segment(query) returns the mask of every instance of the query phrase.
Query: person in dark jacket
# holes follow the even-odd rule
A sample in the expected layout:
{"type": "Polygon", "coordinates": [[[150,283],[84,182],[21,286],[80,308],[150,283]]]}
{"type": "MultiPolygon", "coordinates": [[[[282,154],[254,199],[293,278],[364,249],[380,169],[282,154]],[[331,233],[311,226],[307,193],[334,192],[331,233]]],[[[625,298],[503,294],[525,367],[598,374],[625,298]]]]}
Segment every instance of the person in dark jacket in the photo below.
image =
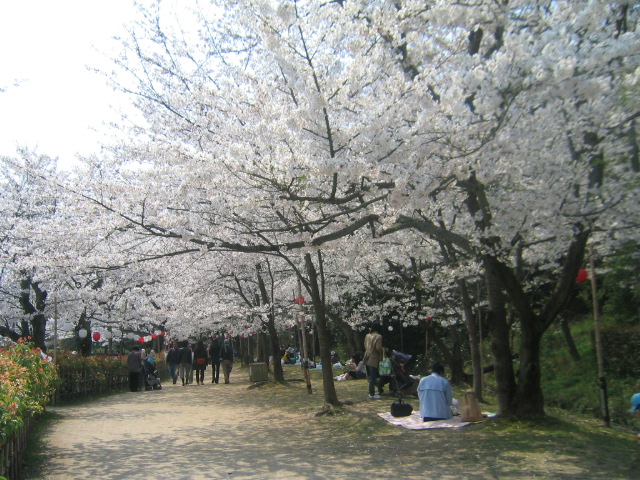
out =
{"type": "Polygon", "coordinates": [[[173,381],[173,385],[177,383],[179,364],[180,366],[180,355],[178,342],[174,342],[172,347],[167,354],[166,358],[166,362],[168,366],[168,369],[173,381]]]}
{"type": "Polygon", "coordinates": [[[197,385],[204,385],[204,375],[208,361],[208,353],[203,341],[199,340],[196,345],[193,355],[193,368],[195,372],[197,385]]]}
{"type": "Polygon", "coordinates": [[[209,357],[211,362],[212,368],[212,383],[219,384],[220,362],[221,346],[218,338],[213,338],[211,343],[209,347],[209,357]]]}
{"type": "Polygon", "coordinates": [[[232,345],[230,343],[229,339],[225,339],[221,350],[220,357],[222,365],[225,385],[230,383],[229,379],[233,364],[234,358],[234,354],[232,345]]]}
{"type": "Polygon", "coordinates": [[[180,349],[180,377],[182,381],[183,386],[189,383],[189,378],[191,373],[192,367],[193,357],[193,353],[189,344],[186,340],[183,345],[180,349]]]}
{"type": "Polygon", "coordinates": [[[131,392],[135,392],[140,391],[140,385],[142,364],[142,360],[140,352],[140,348],[138,345],[134,345],[132,351],[128,354],[127,361],[130,389],[131,392]]]}

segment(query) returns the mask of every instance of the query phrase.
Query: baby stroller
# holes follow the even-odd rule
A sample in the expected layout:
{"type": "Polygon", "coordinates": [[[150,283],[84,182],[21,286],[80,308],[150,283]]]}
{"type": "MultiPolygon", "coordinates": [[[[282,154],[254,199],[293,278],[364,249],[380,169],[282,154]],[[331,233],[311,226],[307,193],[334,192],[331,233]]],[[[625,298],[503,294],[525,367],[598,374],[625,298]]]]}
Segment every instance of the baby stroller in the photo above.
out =
{"type": "Polygon", "coordinates": [[[413,408],[410,404],[403,402],[403,395],[412,395],[417,396],[417,388],[420,380],[412,378],[406,371],[413,358],[411,355],[406,354],[393,350],[390,358],[391,368],[391,376],[390,383],[391,391],[397,395],[397,401],[391,404],[391,415],[395,417],[403,417],[411,415],[413,408]]]}
{"type": "Polygon", "coordinates": [[[144,373],[143,371],[144,378],[145,390],[161,390],[162,388],[155,361],[152,357],[148,357],[144,362],[144,373]]]}
{"type": "Polygon", "coordinates": [[[412,395],[417,396],[417,389],[419,380],[413,378],[406,372],[413,359],[413,356],[393,350],[390,358],[391,366],[391,376],[390,385],[391,391],[398,395],[399,401],[402,399],[402,395],[412,395]]]}

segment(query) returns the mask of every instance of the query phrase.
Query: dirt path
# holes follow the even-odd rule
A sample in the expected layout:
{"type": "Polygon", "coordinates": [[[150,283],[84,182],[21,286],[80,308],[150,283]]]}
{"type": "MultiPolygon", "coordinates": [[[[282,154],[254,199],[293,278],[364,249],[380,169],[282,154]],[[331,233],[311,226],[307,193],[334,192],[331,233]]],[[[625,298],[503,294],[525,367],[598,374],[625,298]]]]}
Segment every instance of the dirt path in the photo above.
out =
{"type": "Polygon", "coordinates": [[[532,456],[527,452],[507,452],[489,451],[477,438],[473,439],[463,429],[414,432],[388,425],[375,417],[376,410],[384,411],[389,399],[377,402],[363,400],[349,417],[352,426],[373,425],[358,431],[371,429],[376,439],[365,434],[345,435],[336,429],[336,423],[309,413],[304,414],[269,408],[269,392],[250,390],[247,376],[239,371],[230,385],[185,386],[165,384],[162,391],[118,394],[80,405],[49,408],[57,418],[45,432],[44,474],[37,480],[86,479],[112,480],[142,478],[197,479],[293,479],[302,480],[378,478],[497,479],[559,478],[574,479],[602,478],[602,472],[590,471],[588,465],[579,466],[575,459],[550,453],[557,445],[549,445],[549,452],[543,451],[532,456]]]}

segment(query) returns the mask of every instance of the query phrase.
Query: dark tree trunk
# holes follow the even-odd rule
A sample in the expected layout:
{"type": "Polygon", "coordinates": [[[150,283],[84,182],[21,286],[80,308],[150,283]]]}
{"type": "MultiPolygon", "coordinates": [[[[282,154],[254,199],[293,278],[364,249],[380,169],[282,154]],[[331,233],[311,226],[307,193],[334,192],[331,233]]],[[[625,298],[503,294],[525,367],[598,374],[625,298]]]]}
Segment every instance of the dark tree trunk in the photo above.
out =
{"type": "Polygon", "coordinates": [[[541,385],[540,350],[540,344],[542,333],[536,330],[532,318],[529,321],[521,322],[522,331],[520,340],[521,344],[520,353],[520,368],[518,374],[518,381],[514,404],[515,410],[515,415],[519,417],[532,417],[544,415],[544,400],[541,385]]]}
{"type": "Polygon", "coordinates": [[[325,402],[332,405],[340,405],[341,403],[338,399],[333,378],[333,373],[331,363],[331,352],[325,310],[319,286],[317,273],[310,254],[305,254],[305,264],[307,273],[309,280],[309,287],[312,299],[318,332],[318,338],[320,349],[320,356],[323,366],[322,370],[325,402]]]}
{"type": "Polygon", "coordinates": [[[76,333],[76,342],[79,352],[84,356],[90,356],[92,347],[91,330],[91,325],[89,321],[87,321],[85,311],[81,315],[77,325],[76,325],[74,329],[76,333]],[[84,338],[80,338],[78,332],[84,328],[87,332],[87,336],[84,338]]]}
{"type": "Polygon", "coordinates": [[[21,291],[19,301],[21,307],[24,313],[31,316],[30,322],[23,322],[22,329],[22,336],[30,336],[32,344],[46,352],[45,338],[46,328],[46,318],[43,312],[46,307],[47,292],[41,289],[39,282],[33,282],[30,276],[26,275],[20,282],[21,291]],[[32,302],[32,291],[36,300],[32,302]]]}
{"type": "MultiPolygon", "coordinates": [[[[273,357],[273,365],[274,379],[279,382],[284,381],[284,374],[281,362],[280,349],[277,332],[275,325],[275,320],[273,314],[269,313],[267,316],[267,328],[269,336],[271,354],[273,357]]],[[[256,266],[258,284],[263,305],[270,304],[269,298],[264,280],[261,274],[261,267],[259,263],[256,266]]]]}
{"type": "Polygon", "coordinates": [[[451,360],[449,365],[451,373],[451,382],[456,385],[461,385],[464,381],[465,376],[464,369],[464,364],[462,344],[462,340],[459,329],[459,326],[452,326],[448,328],[452,340],[451,355],[451,360]]]}
{"type": "Polygon", "coordinates": [[[513,416],[517,412],[513,409],[516,386],[512,360],[512,353],[510,347],[510,330],[507,320],[505,305],[506,300],[494,273],[485,261],[485,270],[489,303],[488,322],[491,335],[491,348],[494,359],[494,369],[496,380],[496,389],[499,414],[503,416],[513,416]]]}
{"type": "Polygon", "coordinates": [[[473,374],[473,387],[474,393],[478,401],[483,401],[482,371],[482,367],[480,351],[479,328],[471,306],[471,301],[465,281],[460,281],[459,284],[462,297],[462,303],[465,321],[469,338],[470,351],[471,355],[473,374]]]}

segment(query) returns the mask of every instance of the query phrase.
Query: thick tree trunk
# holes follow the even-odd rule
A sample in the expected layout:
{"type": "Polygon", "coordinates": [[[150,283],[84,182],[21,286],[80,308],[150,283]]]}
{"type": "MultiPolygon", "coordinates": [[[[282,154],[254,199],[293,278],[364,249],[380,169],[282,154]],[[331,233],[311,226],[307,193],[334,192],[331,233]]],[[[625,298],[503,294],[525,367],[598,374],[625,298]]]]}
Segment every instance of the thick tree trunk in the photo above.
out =
{"type": "Polygon", "coordinates": [[[43,313],[45,309],[46,305],[47,292],[41,289],[38,282],[33,282],[31,276],[26,276],[20,281],[21,293],[19,298],[19,302],[24,313],[31,316],[30,322],[24,322],[22,328],[23,332],[23,336],[31,336],[31,342],[44,351],[46,351],[45,339],[46,327],[46,318],[43,313]],[[32,291],[36,300],[32,302],[32,291]]]}
{"type": "Polygon", "coordinates": [[[494,359],[494,369],[497,386],[496,390],[498,402],[498,413],[502,416],[512,416],[516,414],[514,403],[516,388],[510,345],[510,330],[507,320],[507,313],[505,307],[505,298],[499,282],[491,268],[487,268],[485,261],[485,268],[489,305],[488,322],[491,334],[491,348],[494,359]]]}
{"type": "Polygon", "coordinates": [[[76,337],[76,341],[78,349],[83,356],[90,356],[92,348],[91,329],[91,323],[86,320],[86,314],[87,313],[83,312],[80,317],[78,323],[75,328],[76,337]],[[80,338],[79,333],[78,333],[81,329],[85,329],[87,332],[86,338],[80,338]]]}
{"type": "Polygon", "coordinates": [[[325,402],[332,405],[340,405],[341,403],[338,399],[333,378],[333,373],[331,363],[331,352],[325,310],[318,282],[318,276],[312,260],[310,254],[305,254],[305,264],[309,282],[318,332],[318,338],[320,349],[320,356],[323,368],[322,368],[325,402]]]}
{"type": "Polygon", "coordinates": [[[514,405],[515,409],[515,415],[519,417],[532,417],[544,415],[544,402],[541,384],[540,351],[540,343],[542,334],[536,331],[532,321],[521,323],[522,329],[520,355],[520,368],[518,374],[518,383],[516,392],[514,405]]]}
{"type": "Polygon", "coordinates": [[[284,381],[284,372],[282,366],[280,354],[280,347],[277,332],[273,318],[272,319],[270,315],[267,326],[269,337],[271,355],[273,356],[273,369],[274,379],[279,382],[284,381]]]}

